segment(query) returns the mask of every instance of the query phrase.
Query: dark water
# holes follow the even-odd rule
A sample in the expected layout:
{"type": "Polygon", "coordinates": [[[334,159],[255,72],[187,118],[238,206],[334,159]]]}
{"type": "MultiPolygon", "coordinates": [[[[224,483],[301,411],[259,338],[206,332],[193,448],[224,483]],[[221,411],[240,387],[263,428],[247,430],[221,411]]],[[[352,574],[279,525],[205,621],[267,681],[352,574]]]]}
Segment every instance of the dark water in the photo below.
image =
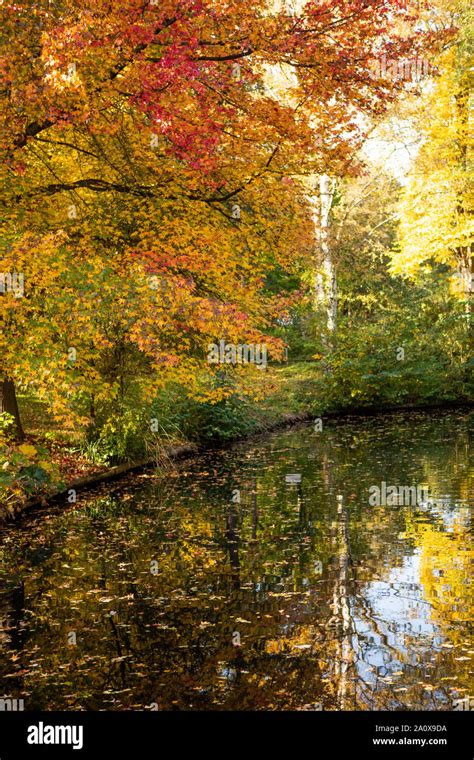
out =
{"type": "Polygon", "coordinates": [[[397,415],[327,424],[321,432],[308,425],[188,462],[158,477],[148,472],[80,498],[76,507],[45,512],[1,532],[0,694],[25,699],[25,709],[243,709],[262,710],[285,709],[394,709],[453,710],[458,699],[474,697],[473,560],[472,510],[474,503],[470,433],[473,416],[466,411],[433,415],[397,415]],[[369,488],[384,481],[389,485],[427,487],[429,495],[418,504],[370,505],[369,488]],[[301,475],[301,483],[286,483],[287,474],[301,475]]]}

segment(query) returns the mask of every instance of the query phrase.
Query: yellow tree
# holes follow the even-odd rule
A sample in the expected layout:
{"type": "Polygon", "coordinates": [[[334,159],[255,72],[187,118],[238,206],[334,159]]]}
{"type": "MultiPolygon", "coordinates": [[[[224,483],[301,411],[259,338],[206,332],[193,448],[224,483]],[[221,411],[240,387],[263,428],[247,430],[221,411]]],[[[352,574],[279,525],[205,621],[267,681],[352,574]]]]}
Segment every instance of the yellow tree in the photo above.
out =
{"type": "Polygon", "coordinates": [[[421,131],[422,143],[403,194],[400,209],[400,249],[393,254],[393,272],[413,277],[421,270],[429,270],[434,262],[448,265],[455,270],[453,279],[456,289],[466,301],[467,312],[472,292],[472,245],[474,234],[474,198],[472,149],[473,145],[472,119],[473,115],[472,85],[473,81],[472,33],[473,12],[465,1],[450,3],[447,10],[452,12],[460,31],[454,43],[438,59],[439,75],[424,94],[423,117],[418,120],[417,128],[421,131]]]}

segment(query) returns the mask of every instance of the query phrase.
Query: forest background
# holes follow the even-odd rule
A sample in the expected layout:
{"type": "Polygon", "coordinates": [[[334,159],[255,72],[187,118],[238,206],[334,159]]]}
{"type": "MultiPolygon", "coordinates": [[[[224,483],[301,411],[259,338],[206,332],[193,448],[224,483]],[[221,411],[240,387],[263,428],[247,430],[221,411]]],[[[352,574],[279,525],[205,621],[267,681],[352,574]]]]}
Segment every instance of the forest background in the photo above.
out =
{"type": "Polygon", "coordinates": [[[290,413],[307,412],[322,418],[328,412],[473,400],[471,315],[473,215],[472,134],[473,11],[468,0],[435,0],[431,2],[345,0],[243,3],[239,0],[42,0],[1,4],[0,213],[0,502],[10,512],[28,497],[46,495],[74,477],[122,462],[162,458],[170,443],[220,443],[267,428],[290,413]],[[217,363],[208,361],[211,345],[226,347],[217,363]],[[247,346],[250,362],[235,361],[237,346],[247,346]],[[255,361],[256,346],[267,353],[264,365],[255,361]]]}

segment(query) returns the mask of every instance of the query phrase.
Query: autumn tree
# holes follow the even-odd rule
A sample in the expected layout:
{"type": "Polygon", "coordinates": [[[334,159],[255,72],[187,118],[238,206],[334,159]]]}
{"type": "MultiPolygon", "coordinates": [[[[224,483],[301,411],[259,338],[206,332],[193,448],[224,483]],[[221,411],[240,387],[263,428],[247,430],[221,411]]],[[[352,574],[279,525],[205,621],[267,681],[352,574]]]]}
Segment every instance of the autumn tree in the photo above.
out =
{"type": "MultiPolygon", "coordinates": [[[[316,173],[341,172],[365,133],[359,114],[379,114],[398,91],[398,84],[372,77],[371,61],[386,50],[399,54],[425,44],[425,36],[408,31],[417,18],[405,2],[371,3],[359,0],[304,4],[293,11],[261,1],[247,9],[235,0],[227,2],[115,0],[108,2],[66,0],[53,4],[2,5],[2,99],[0,145],[3,156],[1,221],[5,270],[25,273],[25,299],[2,298],[4,356],[3,378],[45,387],[44,365],[49,364],[48,384],[58,382],[55,400],[64,399],[60,377],[69,378],[69,339],[59,337],[50,325],[77,324],[74,299],[64,299],[63,273],[80,265],[88,285],[83,291],[101,299],[93,285],[104,256],[117,256],[124,277],[153,278],[155,305],[149,308],[150,293],[142,290],[133,307],[122,297],[117,302],[123,311],[139,309],[139,318],[132,317],[127,338],[144,353],[154,373],[167,367],[194,386],[208,384],[198,377],[209,372],[201,351],[211,337],[250,342],[267,340],[277,358],[282,346],[264,334],[275,315],[275,302],[264,299],[262,288],[265,273],[276,264],[288,264],[297,249],[304,256],[312,244],[311,219],[303,179],[316,173]],[[268,87],[268,73],[271,68],[293,72],[285,99],[268,87]],[[34,361],[27,360],[25,346],[35,345],[34,361]],[[317,136],[324,135],[320,149],[316,150],[317,136]]],[[[92,337],[81,358],[89,364],[82,378],[90,383],[98,341],[92,337]]],[[[94,335],[92,300],[81,336],[94,335]]]]}
{"type": "Polygon", "coordinates": [[[401,202],[400,219],[401,247],[393,255],[393,270],[411,277],[438,264],[449,266],[455,272],[454,289],[464,299],[469,313],[472,290],[472,244],[474,233],[474,190],[472,180],[472,74],[472,43],[469,39],[472,28],[472,11],[464,1],[441,4],[442,18],[454,16],[459,27],[459,33],[454,43],[448,46],[438,60],[439,76],[425,95],[417,114],[417,127],[421,134],[421,146],[415,160],[401,202]]]}

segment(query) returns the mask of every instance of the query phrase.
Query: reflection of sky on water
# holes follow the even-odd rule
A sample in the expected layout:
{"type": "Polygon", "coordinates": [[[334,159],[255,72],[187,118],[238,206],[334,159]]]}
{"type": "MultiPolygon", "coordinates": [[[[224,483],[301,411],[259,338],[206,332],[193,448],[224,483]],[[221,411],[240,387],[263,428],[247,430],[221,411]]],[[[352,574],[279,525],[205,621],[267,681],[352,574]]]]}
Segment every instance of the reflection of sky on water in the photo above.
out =
{"type": "Polygon", "coordinates": [[[470,527],[471,511],[474,506],[474,500],[470,507],[460,500],[450,500],[448,495],[439,497],[433,498],[430,504],[427,508],[433,516],[437,518],[441,521],[446,532],[453,532],[454,527],[470,527]]]}
{"type": "Polygon", "coordinates": [[[369,611],[370,620],[376,623],[369,626],[365,617],[354,615],[355,628],[358,633],[362,659],[358,660],[358,673],[367,683],[374,683],[378,677],[386,677],[397,671],[403,670],[404,664],[414,665],[428,651],[438,650],[442,642],[438,626],[431,621],[431,605],[425,600],[422,586],[420,582],[420,551],[405,556],[401,567],[392,568],[386,581],[372,581],[364,588],[364,605],[369,611]]]}

